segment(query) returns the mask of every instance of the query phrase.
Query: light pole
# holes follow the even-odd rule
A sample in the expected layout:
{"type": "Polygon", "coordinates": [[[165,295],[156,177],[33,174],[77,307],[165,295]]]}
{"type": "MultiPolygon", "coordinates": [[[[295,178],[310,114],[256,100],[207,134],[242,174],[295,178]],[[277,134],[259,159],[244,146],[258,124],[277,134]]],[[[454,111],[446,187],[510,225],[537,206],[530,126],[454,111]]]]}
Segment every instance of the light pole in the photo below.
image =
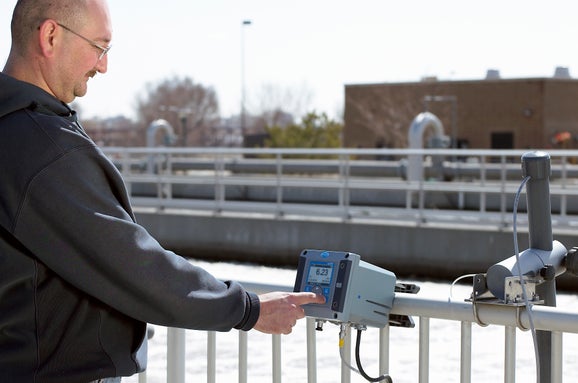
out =
{"type": "Polygon", "coordinates": [[[246,132],[246,115],[245,100],[246,94],[245,87],[246,89],[245,78],[245,27],[252,24],[252,20],[243,20],[241,26],[241,133],[243,140],[246,132]]]}

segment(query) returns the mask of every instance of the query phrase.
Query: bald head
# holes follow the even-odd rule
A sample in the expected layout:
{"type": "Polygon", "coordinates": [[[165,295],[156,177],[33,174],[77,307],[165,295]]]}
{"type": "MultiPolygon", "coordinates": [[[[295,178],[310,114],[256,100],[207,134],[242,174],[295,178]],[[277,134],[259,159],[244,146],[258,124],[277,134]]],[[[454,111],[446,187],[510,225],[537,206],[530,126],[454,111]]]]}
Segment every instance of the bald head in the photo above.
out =
{"type": "Polygon", "coordinates": [[[12,48],[19,51],[24,50],[38,28],[46,19],[53,19],[72,28],[82,25],[87,15],[87,3],[91,0],[18,0],[14,10],[11,26],[12,40],[12,48]]]}
{"type": "Polygon", "coordinates": [[[62,101],[67,103],[86,94],[88,81],[98,73],[103,73],[107,71],[108,60],[106,56],[112,37],[112,28],[106,0],[18,0],[14,10],[12,24],[12,46],[3,73],[25,82],[38,86],[62,101]]]}

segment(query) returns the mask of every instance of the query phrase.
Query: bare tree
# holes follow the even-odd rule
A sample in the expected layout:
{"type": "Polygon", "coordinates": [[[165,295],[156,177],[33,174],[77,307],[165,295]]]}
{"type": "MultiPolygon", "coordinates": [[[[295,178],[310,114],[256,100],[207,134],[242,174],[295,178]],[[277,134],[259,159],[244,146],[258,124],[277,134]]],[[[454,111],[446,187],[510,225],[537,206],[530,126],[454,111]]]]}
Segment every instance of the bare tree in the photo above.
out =
{"type": "Polygon", "coordinates": [[[206,87],[200,84],[196,84],[193,80],[187,77],[183,78],[173,77],[154,84],[147,84],[145,94],[137,99],[137,116],[140,122],[147,125],[156,119],[162,118],[168,121],[178,133],[180,146],[202,146],[212,141],[213,129],[219,119],[219,107],[216,93],[212,87],[206,87]]]}
{"type": "Polygon", "coordinates": [[[394,87],[367,87],[363,88],[349,87],[346,91],[346,109],[344,139],[346,145],[357,144],[357,146],[403,147],[407,146],[408,127],[412,120],[423,108],[422,97],[416,97],[410,92],[394,87]]]}
{"type": "Polygon", "coordinates": [[[271,84],[266,84],[261,87],[256,96],[256,102],[257,106],[250,108],[255,111],[253,114],[253,121],[255,125],[251,128],[253,133],[262,133],[266,126],[287,126],[293,124],[295,116],[299,117],[305,115],[306,111],[311,109],[311,91],[304,85],[293,88],[284,88],[280,86],[271,84]]]}

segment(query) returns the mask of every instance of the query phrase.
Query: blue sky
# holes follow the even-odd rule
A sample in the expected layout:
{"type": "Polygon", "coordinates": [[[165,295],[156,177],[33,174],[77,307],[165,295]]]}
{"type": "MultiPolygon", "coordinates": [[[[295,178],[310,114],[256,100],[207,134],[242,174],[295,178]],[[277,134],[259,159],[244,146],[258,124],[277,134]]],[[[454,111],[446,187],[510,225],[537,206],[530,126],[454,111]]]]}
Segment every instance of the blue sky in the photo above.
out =
{"type": "MultiPolygon", "coordinates": [[[[426,76],[436,76],[440,79],[482,79],[488,69],[498,69],[502,78],[551,77],[557,66],[569,67],[571,75],[578,77],[578,53],[576,48],[578,33],[577,8],[572,1],[498,0],[477,1],[432,0],[307,0],[280,1],[274,0],[109,0],[114,27],[113,46],[109,58],[109,72],[90,81],[88,95],[78,101],[84,117],[106,117],[122,114],[132,117],[136,97],[145,91],[145,84],[176,76],[189,76],[196,82],[216,89],[223,115],[237,114],[240,107],[241,91],[242,20],[250,19],[253,25],[244,27],[245,69],[247,104],[249,111],[259,109],[265,87],[287,91],[308,100],[308,107],[334,116],[343,111],[344,84],[417,81],[426,76]]],[[[4,63],[9,51],[9,22],[15,0],[2,0],[0,4],[0,66],[4,63]]]]}

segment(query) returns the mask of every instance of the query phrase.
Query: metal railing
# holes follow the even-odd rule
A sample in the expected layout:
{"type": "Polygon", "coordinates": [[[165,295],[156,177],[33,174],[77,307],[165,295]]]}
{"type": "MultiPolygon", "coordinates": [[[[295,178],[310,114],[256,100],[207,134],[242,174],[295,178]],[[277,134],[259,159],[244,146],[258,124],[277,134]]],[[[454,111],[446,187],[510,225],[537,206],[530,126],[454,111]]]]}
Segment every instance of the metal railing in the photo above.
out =
{"type": "MultiPolygon", "coordinates": [[[[280,216],[291,214],[321,214],[349,219],[370,219],[405,218],[416,222],[437,221],[488,223],[505,226],[510,224],[509,203],[520,183],[520,151],[406,150],[378,150],[220,149],[173,149],[105,148],[105,152],[117,163],[123,175],[135,206],[159,209],[201,209],[219,213],[226,211],[268,213],[280,216]],[[389,205],[387,201],[377,205],[366,205],[353,199],[353,194],[361,191],[400,193],[404,198],[404,206],[389,205]],[[295,196],[289,197],[288,190],[301,188],[333,191],[337,197],[333,202],[306,201],[294,202],[295,196]],[[404,158],[411,154],[426,157],[424,178],[417,181],[407,181],[404,177],[404,158]],[[268,191],[275,198],[231,198],[231,188],[252,188],[268,191]],[[429,205],[433,196],[440,194],[445,198],[451,195],[457,201],[457,207],[442,209],[429,205]],[[460,162],[445,163],[440,167],[429,166],[428,157],[461,158],[460,162]],[[201,196],[189,186],[209,188],[208,196],[201,196]],[[472,195],[475,201],[473,209],[466,199],[472,195]]],[[[515,383],[516,347],[516,329],[525,330],[530,327],[528,314],[524,308],[501,305],[477,305],[475,311],[472,302],[435,299],[397,294],[391,313],[419,317],[418,382],[427,383],[430,377],[430,319],[448,320],[460,323],[460,383],[472,382],[472,324],[504,326],[504,382],[515,383]]],[[[578,168],[573,163],[578,151],[551,151],[552,162],[551,194],[556,212],[551,215],[557,227],[578,225],[578,210],[574,206],[578,192],[575,187],[578,168]]],[[[551,363],[551,383],[563,382],[563,333],[578,334],[578,312],[556,307],[532,306],[535,329],[552,332],[551,363]]],[[[167,381],[171,383],[185,383],[185,329],[167,329],[167,381]]],[[[306,336],[307,352],[307,382],[317,383],[317,337],[314,321],[307,318],[306,336]]],[[[238,382],[247,382],[250,352],[247,334],[239,331],[238,382]]],[[[216,332],[208,332],[206,382],[217,382],[216,332]]],[[[281,382],[283,375],[281,336],[273,335],[271,382],[281,382]]],[[[390,346],[390,330],[387,326],[379,332],[379,372],[389,372],[390,346]]],[[[243,283],[247,289],[257,292],[290,290],[290,286],[277,286],[243,283]]],[[[343,363],[341,369],[341,382],[350,383],[352,371],[343,363]]],[[[345,362],[350,363],[351,338],[349,334],[345,340],[345,362]]],[[[145,373],[139,376],[139,383],[147,382],[145,373]]]]}
{"type": "MultiPolygon", "coordinates": [[[[418,383],[428,383],[430,376],[430,319],[442,319],[460,323],[459,378],[460,383],[468,383],[472,381],[472,356],[479,347],[473,348],[472,333],[472,325],[504,326],[504,366],[503,374],[505,383],[514,383],[516,367],[516,337],[517,329],[525,330],[529,329],[529,318],[525,308],[501,305],[479,305],[474,313],[472,303],[461,300],[423,298],[418,295],[404,294],[396,294],[391,314],[417,316],[419,329],[418,348],[418,383]]],[[[540,306],[536,305],[532,309],[533,321],[536,329],[552,331],[552,370],[551,383],[563,383],[563,333],[578,334],[578,310],[568,310],[561,308],[540,306]]],[[[185,383],[185,339],[186,331],[181,329],[168,329],[167,346],[167,383],[185,383]]],[[[307,362],[307,383],[317,383],[317,362],[315,320],[307,318],[306,330],[307,362]]],[[[238,371],[238,382],[242,383],[247,382],[248,363],[251,354],[246,332],[239,332],[238,371]]],[[[219,361],[216,355],[216,333],[208,332],[206,361],[207,359],[206,381],[210,383],[217,381],[217,368],[219,361]]],[[[283,375],[281,336],[272,335],[272,359],[271,382],[281,383],[283,375]]],[[[379,330],[379,369],[380,374],[389,372],[390,346],[390,326],[379,330]]],[[[242,283],[247,289],[260,293],[271,291],[291,290],[289,286],[266,285],[251,283],[242,283]]],[[[351,382],[351,370],[342,362],[340,382],[345,383],[351,382]]],[[[344,361],[350,364],[351,334],[347,334],[345,341],[344,361]]],[[[147,382],[146,372],[139,376],[139,383],[147,382]]],[[[499,345],[485,343],[485,347],[496,349],[499,345]]],[[[456,334],[443,334],[448,339],[456,334]]],[[[456,372],[446,371],[449,375],[456,372]]]]}
{"type": "MultiPolygon", "coordinates": [[[[271,214],[280,217],[293,214],[338,217],[344,219],[391,219],[421,222],[438,222],[488,224],[504,227],[511,224],[510,212],[514,194],[521,180],[520,156],[526,151],[512,150],[321,149],[162,148],[103,148],[104,152],[114,160],[123,175],[135,207],[162,209],[189,209],[216,212],[245,212],[271,214]],[[424,159],[424,177],[420,180],[405,180],[408,157],[417,155],[424,159]]],[[[550,151],[552,172],[550,190],[552,201],[552,222],[557,227],[578,227],[578,151],[559,151],[550,151]]],[[[521,202],[520,211],[526,207],[521,202]]],[[[525,225],[523,217],[519,224],[525,225]]]]}

